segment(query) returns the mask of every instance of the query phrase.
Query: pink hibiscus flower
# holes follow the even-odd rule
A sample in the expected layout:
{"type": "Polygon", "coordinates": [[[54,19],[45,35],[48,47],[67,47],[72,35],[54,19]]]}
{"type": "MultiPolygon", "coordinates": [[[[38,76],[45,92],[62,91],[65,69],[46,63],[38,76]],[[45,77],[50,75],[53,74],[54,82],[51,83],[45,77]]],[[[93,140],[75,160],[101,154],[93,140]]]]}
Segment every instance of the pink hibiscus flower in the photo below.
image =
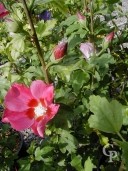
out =
{"type": "Polygon", "coordinates": [[[2,3],[0,3],[0,18],[2,18],[9,14],[9,11],[7,11],[2,3]]]}
{"type": "Polygon", "coordinates": [[[58,111],[60,105],[52,103],[53,102],[54,92],[54,88],[52,84],[46,84],[42,81],[40,80],[36,80],[38,81],[33,81],[29,89],[27,86],[20,84],[14,83],[7,93],[6,97],[5,98],[5,108],[6,106],[2,120],[3,122],[10,123],[12,127],[13,128],[19,131],[21,131],[28,128],[31,128],[35,134],[41,136],[39,137],[43,137],[44,133],[45,127],[49,120],[50,120],[55,116],[58,111]]]}

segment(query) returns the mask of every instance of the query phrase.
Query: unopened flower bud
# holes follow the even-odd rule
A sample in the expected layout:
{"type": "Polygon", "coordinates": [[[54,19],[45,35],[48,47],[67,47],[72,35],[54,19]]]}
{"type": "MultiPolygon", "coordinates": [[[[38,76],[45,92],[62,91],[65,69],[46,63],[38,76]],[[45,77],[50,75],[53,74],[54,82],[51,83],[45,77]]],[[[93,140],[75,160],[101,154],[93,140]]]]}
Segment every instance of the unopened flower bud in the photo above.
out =
{"type": "Polygon", "coordinates": [[[65,55],[67,51],[67,44],[68,44],[66,40],[65,39],[61,41],[57,44],[59,45],[56,45],[53,52],[54,54],[55,60],[57,60],[63,58],[64,54],[65,55]]]}
{"type": "Polygon", "coordinates": [[[80,22],[82,22],[87,18],[80,13],[81,12],[77,12],[77,17],[80,22]]]}
{"type": "Polygon", "coordinates": [[[86,24],[87,20],[86,22],[86,17],[79,12],[77,12],[77,15],[76,13],[78,20],[78,21],[83,28],[87,29],[86,24]]]}
{"type": "Polygon", "coordinates": [[[89,60],[90,56],[92,56],[94,52],[94,47],[92,43],[81,43],[80,48],[80,50],[83,54],[85,58],[85,59],[89,60]]]}
{"type": "Polygon", "coordinates": [[[9,10],[8,12],[2,3],[0,3],[0,19],[4,18],[5,16],[9,14],[9,10]]]}
{"type": "Polygon", "coordinates": [[[99,136],[100,142],[100,144],[103,145],[109,145],[109,141],[108,137],[106,137],[102,135],[99,136]]]}
{"type": "Polygon", "coordinates": [[[39,19],[42,20],[46,21],[51,19],[51,12],[47,10],[44,10],[43,12],[39,14],[39,19]]]}
{"type": "Polygon", "coordinates": [[[114,32],[109,33],[105,38],[105,41],[111,42],[113,40],[114,36],[114,32]]]}
{"type": "Polygon", "coordinates": [[[109,45],[112,41],[114,37],[114,32],[109,33],[104,39],[103,44],[102,46],[103,48],[104,49],[108,48],[109,45]]]}

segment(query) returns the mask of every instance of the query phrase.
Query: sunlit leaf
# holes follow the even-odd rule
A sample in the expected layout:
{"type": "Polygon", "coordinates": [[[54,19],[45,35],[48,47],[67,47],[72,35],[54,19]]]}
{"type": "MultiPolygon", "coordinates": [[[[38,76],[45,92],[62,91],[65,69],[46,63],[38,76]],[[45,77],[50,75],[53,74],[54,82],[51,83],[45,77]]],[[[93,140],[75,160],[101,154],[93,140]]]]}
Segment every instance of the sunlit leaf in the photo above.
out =
{"type": "Polygon", "coordinates": [[[122,111],[122,106],[118,101],[114,100],[113,99],[110,103],[105,97],[102,97],[93,95],[91,96],[90,97],[90,111],[94,113],[94,115],[91,115],[89,119],[89,124],[91,128],[99,129],[100,130],[104,132],[111,133],[116,133],[120,131],[123,122],[122,111]]]}

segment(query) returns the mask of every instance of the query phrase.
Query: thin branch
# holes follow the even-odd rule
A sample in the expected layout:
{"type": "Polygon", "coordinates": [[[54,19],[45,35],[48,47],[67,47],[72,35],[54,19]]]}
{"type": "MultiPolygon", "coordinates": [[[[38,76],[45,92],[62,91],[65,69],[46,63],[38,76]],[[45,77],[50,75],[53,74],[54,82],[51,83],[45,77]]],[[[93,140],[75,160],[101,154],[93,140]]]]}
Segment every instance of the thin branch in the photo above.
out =
{"type": "Polygon", "coordinates": [[[30,25],[32,33],[32,37],[37,49],[38,53],[38,57],[41,63],[44,75],[44,76],[46,83],[49,83],[48,73],[47,72],[45,63],[43,53],[41,48],[39,42],[36,32],[34,26],[31,15],[27,6],[26,0],[22,0],[22,1],[26,15],[27,15],[28,21],[30,25]]]}

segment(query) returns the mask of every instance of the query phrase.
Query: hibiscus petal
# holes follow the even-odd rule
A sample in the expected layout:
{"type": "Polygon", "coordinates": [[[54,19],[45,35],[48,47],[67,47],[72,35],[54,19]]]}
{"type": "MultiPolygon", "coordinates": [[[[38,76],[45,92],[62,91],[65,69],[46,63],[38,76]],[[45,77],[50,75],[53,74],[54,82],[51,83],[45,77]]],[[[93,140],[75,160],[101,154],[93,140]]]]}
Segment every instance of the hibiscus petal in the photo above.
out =
{"type": "Polygon", "coordinates": [[[54,88],[52,84],[50,85],[45,84],[44,82],[40,80],[35,80],[37,81],[33,81],[30,87],[32,95],[37,99],[44,99],[49,103],[51,103],[53,99],[54,92],[54,88]]]}
{"type": "Polygon", "coordinates": [[[47,118],[43,118],[42,120],[38,122],[35,120],[34,124],[31,126],[31,130],[32,129],[34,134],[40,136],[40,137],[44,137],[44,133],[47,122],[47,118]]]}
{"type": "Polygon", "coordinates": [[[2,122],[9,123],[11,124],[11,127],[18,131],[21,131],[30,127],[31,127],[32,123],[33,125],[34,119],[30,119],[26,114],[26,111],[22,112],[17,112],[11,111],[7,109],[5,109],[4,114],[2,120],[2,122]]]}
{"type": "Polygon", "coordinates": [[[29,88],[21,84],[13,84],[9,91],[8,91],[6,96],[5,97],[5,104],[6,108],[7,108],[12,111],[16,111],[21,112],[26,110],[27,108],[28,110],[28,104],[31,99],[33,99],[32,95],[29,88]]]}
{"type": "Polygon", "coordinates": [[[52,119],[57,113],[60,105],[56,104],[52,104],[50,105],[49,105],[46,116],[48,120],[48,121],[52,119]]]}

